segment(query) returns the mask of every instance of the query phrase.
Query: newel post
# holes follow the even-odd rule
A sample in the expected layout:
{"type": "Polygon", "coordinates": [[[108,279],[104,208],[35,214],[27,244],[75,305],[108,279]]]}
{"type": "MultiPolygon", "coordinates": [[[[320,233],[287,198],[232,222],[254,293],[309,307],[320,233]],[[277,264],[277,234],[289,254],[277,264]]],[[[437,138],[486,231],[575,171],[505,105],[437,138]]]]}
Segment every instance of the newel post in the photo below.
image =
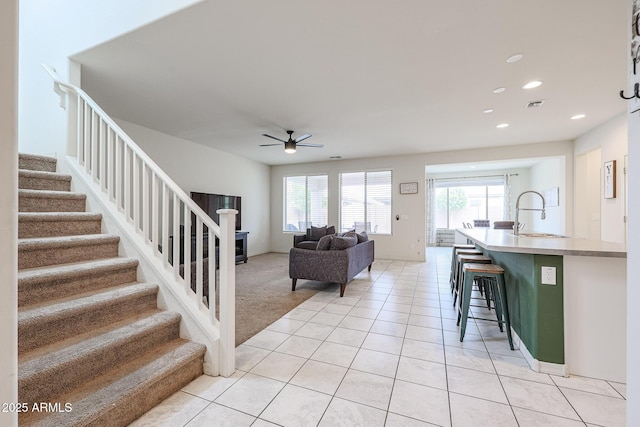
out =
{"type": "Polygon", "coordinates": [[[219,256],[220,278],[219,314],[220,324],[220,375],[227,377],[231,375],[235,372],[235,226],[237,210],[233,209],[222,209],[215,211],[219,214],[220,238],[219,256]]]}

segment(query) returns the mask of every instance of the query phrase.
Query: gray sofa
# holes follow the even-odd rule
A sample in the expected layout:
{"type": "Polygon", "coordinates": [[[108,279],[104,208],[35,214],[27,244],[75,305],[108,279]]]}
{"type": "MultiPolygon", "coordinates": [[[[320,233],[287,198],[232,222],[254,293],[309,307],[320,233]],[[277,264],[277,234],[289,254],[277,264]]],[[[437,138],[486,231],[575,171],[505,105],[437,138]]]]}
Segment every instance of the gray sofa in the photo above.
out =
{"type": "Polygon", "coordinates": [[[367,266],[370,271],[374,258],[374,240],[367,240],[345,249],[317,250],[291,247],[289,261],[289,271],[292,282],[292,291],[295,291],[297,279],[303,279],[337,283],[340,283],[340,296],[343,296],[347,284],[367,266]]]}

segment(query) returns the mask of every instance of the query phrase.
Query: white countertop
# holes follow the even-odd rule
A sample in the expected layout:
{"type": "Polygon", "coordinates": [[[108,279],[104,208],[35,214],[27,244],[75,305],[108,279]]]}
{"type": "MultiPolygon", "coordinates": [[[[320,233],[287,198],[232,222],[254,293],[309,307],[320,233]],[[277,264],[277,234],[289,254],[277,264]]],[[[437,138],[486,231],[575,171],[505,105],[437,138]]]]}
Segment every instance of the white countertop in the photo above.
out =
{"type": "Polygon", "coordinates": [[[622,244],[590,239],[565,237],[536,237],[514,236],[512,230],[505,230],[486,228],[474,228],[472,229],[459,229],[455,230],[482,248],[492,251],[554,255],[592,256],[602,257],[626,258],[627,254],[626,246],[622,244]]]}

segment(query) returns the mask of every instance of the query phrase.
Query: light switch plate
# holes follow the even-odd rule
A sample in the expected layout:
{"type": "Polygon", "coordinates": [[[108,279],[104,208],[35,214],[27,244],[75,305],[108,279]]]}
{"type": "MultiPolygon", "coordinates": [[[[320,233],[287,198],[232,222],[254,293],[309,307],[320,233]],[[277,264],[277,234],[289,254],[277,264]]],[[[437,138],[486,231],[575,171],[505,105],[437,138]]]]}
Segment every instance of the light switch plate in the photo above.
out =
{"type": "Polygon", "coordinates": [[[556,267],[542,266],[541,269],[541,282],[542,284],[551,285],[555,285],[557,284],[556,277],[556,267]]]}

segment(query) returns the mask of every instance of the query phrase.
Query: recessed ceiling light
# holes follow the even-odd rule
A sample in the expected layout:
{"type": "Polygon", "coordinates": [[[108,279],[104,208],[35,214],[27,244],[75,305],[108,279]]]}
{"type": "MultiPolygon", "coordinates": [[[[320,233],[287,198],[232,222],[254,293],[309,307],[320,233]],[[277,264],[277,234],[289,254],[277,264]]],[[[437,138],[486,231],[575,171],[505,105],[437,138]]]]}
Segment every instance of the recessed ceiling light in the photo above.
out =
{"type": "Polygon", "coordinates": [[[530,89],[535,88],[541,85],[543,83],[540,81],[531,81],[523,86],[522,88],[525,89],[530,89]]]}
{"type": "Polygon", "coordinates": [[[470,169],[474,169],[477,167],[475,165],[471,165],[470,168],[470,169]]]}
{"type": "Polygon", "coordinates": [[[495,110],[491,108],[489,108],[484,110],[483,109],[483,113],[487,114],[490,113],[491,113],[495,110]]]}
{"type": "Polygon", "coordinates": [[[506,61],[508,63],[514,63],[520,61],[523,57],[523,55],[521,54],[514,54],[507,58],[506,61]]]}
{"type": "Polygon", "coordinates": [[[495,127],[502,129],[500,128],[505,128],[509,126],[509,124],[507,123],[503,123],[498,125],[495,127]]]}
{"type": "Polygon", "coordinates": [[[503,87],[497,87],[499,88],[495,88],[493,91],[494,94],[498,94],[503,92],[507,89],[503,87]]]}
{"type": "Polygon", "coordinates": [[[571,117],[572,120],[578,120],[583,118],[587,116],[584,114],[578,114],[571,117]]]}

